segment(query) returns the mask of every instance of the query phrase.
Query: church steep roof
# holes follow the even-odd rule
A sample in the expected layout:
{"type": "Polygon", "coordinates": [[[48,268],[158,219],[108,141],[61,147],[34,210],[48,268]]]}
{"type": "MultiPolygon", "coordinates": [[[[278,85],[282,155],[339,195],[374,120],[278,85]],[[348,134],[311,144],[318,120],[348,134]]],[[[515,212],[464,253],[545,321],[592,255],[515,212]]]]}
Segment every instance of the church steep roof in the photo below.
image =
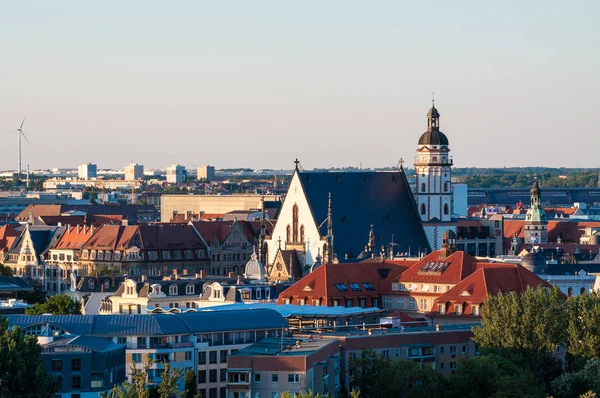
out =
{"type": "MultiPolygon", "coordinates": [[[[416,253],[429,250],[429,245],[418,214],[414,198],[405,175],[403,171],[385,172],[306,172],[300,171],[299,176],[317,225],[321,224],[327,218],[328,194],[331,193],[332,206],[333,244],[335,253],[342,262],[345,257],[355,258],[363,251],[372,223],[377,245],[392,243],[392,234],[397,251],[416,253]]],[[[323,223],[319,231],[323,237],[327,234],[327,223],[323,223]]]]}

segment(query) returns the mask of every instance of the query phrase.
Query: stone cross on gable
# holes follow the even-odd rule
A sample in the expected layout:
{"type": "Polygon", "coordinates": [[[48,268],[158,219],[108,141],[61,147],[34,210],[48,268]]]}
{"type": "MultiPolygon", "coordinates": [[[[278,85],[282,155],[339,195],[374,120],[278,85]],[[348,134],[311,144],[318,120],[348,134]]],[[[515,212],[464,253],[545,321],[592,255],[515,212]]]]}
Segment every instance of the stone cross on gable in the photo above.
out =
{"type": "Polygon", "coordinates": [[[400,158],[399,161],[398,160],[400,170],[403,170],[403,165],[404,161],[403,158],[400,158]]]}

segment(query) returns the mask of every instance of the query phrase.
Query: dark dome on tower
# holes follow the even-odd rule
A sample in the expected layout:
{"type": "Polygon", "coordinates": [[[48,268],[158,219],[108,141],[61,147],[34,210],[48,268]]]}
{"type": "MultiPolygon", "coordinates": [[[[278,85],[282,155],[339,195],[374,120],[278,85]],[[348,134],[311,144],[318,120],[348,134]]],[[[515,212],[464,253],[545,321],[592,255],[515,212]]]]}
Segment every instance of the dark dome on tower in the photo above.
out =
{"type": "Polygon", "coordinates": [[[524,256],[521,261],[521,265],[530,271],[534,273],[539,274],[547,273],[547,263],[546,259],[543,254],[536,250],[532,250],[532,251],[524,256]]]}
{"type": "Polygon", "coordinates": [[[418,145],[449,145],[448,139],[445,134],[438,130],[434,130],[432,131],[428,131],[423,133],[419,140],[418,145]]]}
{"type": "Polygon", "coordinates": [[[418,145],[434,145],[439,146],[444,145],[448,146],[449,144],[448,140],[445,134],[439,130],[439,122],[440,114],[433,104],[431,108],[427,114],[428,122],[428,128],[426,132],[422,134],[419,140],[418,145]]]}

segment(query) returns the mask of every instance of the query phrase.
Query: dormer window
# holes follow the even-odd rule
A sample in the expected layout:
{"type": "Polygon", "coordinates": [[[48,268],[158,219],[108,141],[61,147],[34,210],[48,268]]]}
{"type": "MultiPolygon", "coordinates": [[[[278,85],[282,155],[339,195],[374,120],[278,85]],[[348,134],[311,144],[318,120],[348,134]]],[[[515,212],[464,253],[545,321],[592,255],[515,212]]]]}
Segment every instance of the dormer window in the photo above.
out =
{"type": "Polygon", "coordinates": [[[149,250],[148,255],[149,260],[154,261],[156,261],[158,259],[158,255],[156,251],[150,251],[149,250]]]}
{"type": "Polygon", "coordinates": [[[461,296],[470,296],[470,293],[467,291],[462,291],[461,294],[461,296]]]}
{"type": "Polygon", "coordinates": [[[256,289],[256,297],[257,299],[261,299],[262,297],[262,289],[258,288],[260,289],[256,289]]]}
{"type": "Polygon", "coordinates": [[[458,315],[462,315],[462,305],[455,305],[455,314],[458,315]]]}
{"type": "Polygon", "coordinates": [[[95,283],[94,279],[89,279],[88,282],[88,287],[90,290],[94,290],[95,288],[95,283]]]}
{"type": "Polygon", "coordinates": [[[195,292],[195,286],[193,285],[187,285],[186,288],[186,294],[194,294],[195,292]]]}
{"type": "Polygon", "coordinates": [[[221,290],[219,290],[215,289],[213,292],[213,298],[221,298],[221,290]]]}
{"type": "Polygon", "coordinates": [[[156,295],[160,294],[160,285],[156,284],[157,285],[153,285],[152,290],[154,295],[155,293],[156,295]]]}
{"type": "Polygon", "coordinates": [[[104,288],[105,290],[109,289],[110,285],[110,281],[108,279],[104,281],[104,288]]]}
{"type": "Polygon", "coordinates": [[[112,251],[106,251],[105,254],[105,261],[110,261],[112,256],[112,251]]]}
{"type": "Polygon", "coordinates": [[[175,250],[173,253],[173,258],[176,260],[181,260],[182,258],[181,251],[179,250],[175,250]]]}
{"type": "Polygon", "coordinates": [[[178,293],[178,289],[177,285],[171,285],[169,288],[169,295],[177,295],[178,293]]]}
{"type": "Polygon", "coordinates": [[[170,260],[171,258],[170,252],[168,251],[163,251],[162,254],[163,260],[170,260]]]}
{"type": "Polygon", "coordinates": [[[135,293],[135,287],[133,286],[126,286],[126,294],[129,295],[134,295],[135,293]]]}

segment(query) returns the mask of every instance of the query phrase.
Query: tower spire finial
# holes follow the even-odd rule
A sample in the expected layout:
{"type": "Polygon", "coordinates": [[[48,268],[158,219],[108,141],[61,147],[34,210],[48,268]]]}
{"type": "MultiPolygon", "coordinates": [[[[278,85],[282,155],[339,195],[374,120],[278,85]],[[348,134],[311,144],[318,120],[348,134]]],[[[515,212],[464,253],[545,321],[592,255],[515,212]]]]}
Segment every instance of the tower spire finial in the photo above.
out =
{"type": "Polygon", "coordinates": [[[327,263],[331,264],[334,260],[333,239],[332,215],[331,202],[331,192],[329,192],[328,197],[328,203],[327,226],[327,263]]]}
{"type": "Polygon", "coordinates": [[[432,97],[432,108],[435,104],[435,96],[434,91],[431,91],[432,97]]]}

